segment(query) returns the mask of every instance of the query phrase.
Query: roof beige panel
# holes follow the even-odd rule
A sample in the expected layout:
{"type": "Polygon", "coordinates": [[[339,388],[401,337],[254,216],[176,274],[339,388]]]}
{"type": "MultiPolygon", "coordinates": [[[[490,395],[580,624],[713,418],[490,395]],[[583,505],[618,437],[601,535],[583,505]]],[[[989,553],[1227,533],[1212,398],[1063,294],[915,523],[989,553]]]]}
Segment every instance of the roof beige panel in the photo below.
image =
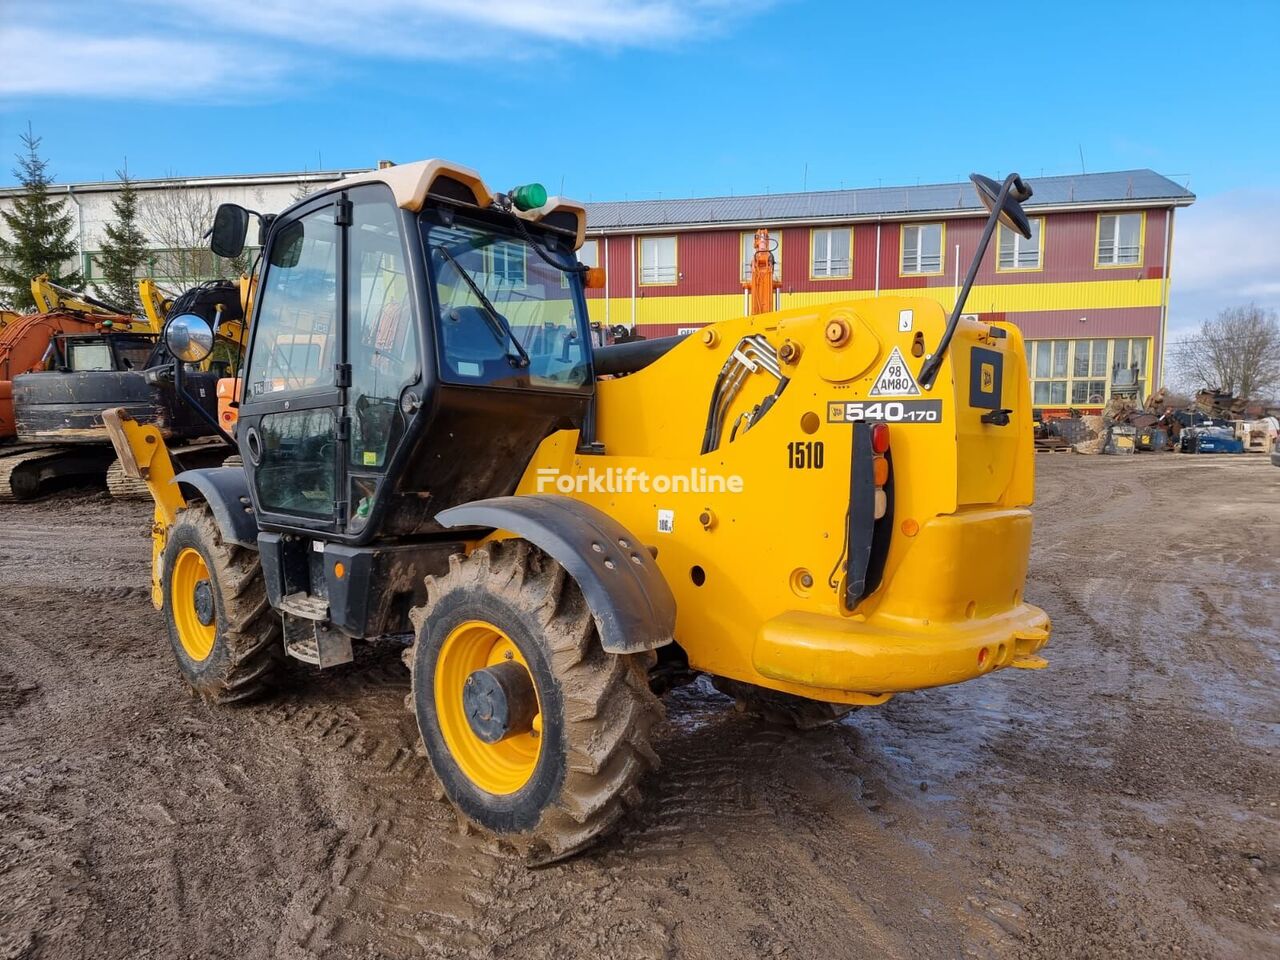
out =
{"type": "Polygon", "coordinates": [[[366,183],[385,183],[392,191],[398,206],[415,212],[420,210],[435,179],[442,175],[448,175],[467,185],[475,195],[478,205],[485,209],[492,201],[492,194],[478,173],[470,168],[438,159],[431,159],[373,170],[347,178],[335,184],[335,188],[344,188],[366,183]]]}
{"type": "MultiPolygon", "coordinates": [[[[346,178],[335,184],[331,189],[342,189],[366,183],[384,183],[390,188],[398,206],[416,212],[420,210],[435,179],[442,175],[447,175],[467,185],[476,197],[478,207],[487,208],[493,201],[493,195],[478,173],[470,168],[438,159],[431,159],[372,170],[346,178]]],[[[549,198],[544,206],[528,211],[514,211],[524,219],[535,223],[554,211],[565,211],[573,213],[578,221],[574,249],[580,248],[585,238],[586,222],[586,210],[582,204],[559,196],[549,198]]]]}

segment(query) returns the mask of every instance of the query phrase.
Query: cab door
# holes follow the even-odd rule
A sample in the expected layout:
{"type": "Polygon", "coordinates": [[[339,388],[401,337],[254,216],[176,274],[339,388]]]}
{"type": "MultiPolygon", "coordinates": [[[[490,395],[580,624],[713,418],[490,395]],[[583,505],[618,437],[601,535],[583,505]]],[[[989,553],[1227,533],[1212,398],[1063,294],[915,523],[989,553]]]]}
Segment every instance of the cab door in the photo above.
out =
{"type": "Polygon", "coordinates": [[[343,334],[345,226],[350,208],[345,198],[330,196],[299,209],[274,225],[265,255],[241,400],[237,437],[257,509],[265,525],[320,530],[340,530],[345,511],[341,496],[345,450],[344,391],[349,378],[343,334]]]}

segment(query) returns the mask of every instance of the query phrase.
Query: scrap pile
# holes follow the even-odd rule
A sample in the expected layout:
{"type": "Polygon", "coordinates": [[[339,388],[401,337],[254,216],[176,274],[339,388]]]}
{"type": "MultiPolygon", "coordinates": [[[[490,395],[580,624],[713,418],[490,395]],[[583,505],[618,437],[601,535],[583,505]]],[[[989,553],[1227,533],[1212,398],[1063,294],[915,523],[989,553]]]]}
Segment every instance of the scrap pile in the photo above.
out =
{"type": "Polygon", "coordinates": [[[1239,398],[1228,392],[1217,390],[1202,389],[1195,396],[1192,402],[1192,411],[1214,420],[1243,420],[1247,403],[1245,399],[1239,398]]]}

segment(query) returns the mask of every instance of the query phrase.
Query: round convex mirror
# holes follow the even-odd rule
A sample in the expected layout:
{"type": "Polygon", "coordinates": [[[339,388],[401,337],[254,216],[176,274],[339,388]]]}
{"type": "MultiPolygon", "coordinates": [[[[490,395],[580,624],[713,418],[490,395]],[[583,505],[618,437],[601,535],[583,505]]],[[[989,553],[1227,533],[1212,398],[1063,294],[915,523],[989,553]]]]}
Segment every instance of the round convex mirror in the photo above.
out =
{"type": "Polygon", "coordinates": [[[184,362],[197,363],[208,357],[212,351],[214,343],[214,334],[207,321],[198,315],[189,313],[176,316],[169,321],[165,329],[165,343],[171,353],[184,362]]]}

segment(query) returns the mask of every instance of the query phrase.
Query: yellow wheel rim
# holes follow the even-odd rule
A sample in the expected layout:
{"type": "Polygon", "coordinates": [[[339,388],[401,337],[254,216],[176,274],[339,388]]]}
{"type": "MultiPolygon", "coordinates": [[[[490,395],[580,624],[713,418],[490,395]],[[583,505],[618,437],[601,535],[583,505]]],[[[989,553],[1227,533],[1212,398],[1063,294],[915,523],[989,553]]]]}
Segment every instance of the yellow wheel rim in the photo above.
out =
{"type": "Polygon", "coordinates": [[[438,722],[446,745],[462,772],[480,789],[495,796],[515,793],[529,781],[535,771],[541,751],[542,719],[540,709],[533,719],[532,730],[492,743],[482,740],[471,727],[463,705],[463,689],[468,677],[477,670],[513,660],[528,669],[528,664],[519,648],[504,631],[484,621],[472,620],[457,625],[444,640],[436,665],[434,683],[434,696],[438,722]]]}
{"type": "Polygon", "coordinates": [[[171,600],[173,620],[183,649],[192,660],[199,662],[208,658],[214,646],[216,635],[216,619],[213,613],[212,583],[208,569],[203,557],[196,549],[188,547],[182,549],[175,560],[172,578],[171,600]],[[199,590],[202,602],[196,601],[199,590]]]}

